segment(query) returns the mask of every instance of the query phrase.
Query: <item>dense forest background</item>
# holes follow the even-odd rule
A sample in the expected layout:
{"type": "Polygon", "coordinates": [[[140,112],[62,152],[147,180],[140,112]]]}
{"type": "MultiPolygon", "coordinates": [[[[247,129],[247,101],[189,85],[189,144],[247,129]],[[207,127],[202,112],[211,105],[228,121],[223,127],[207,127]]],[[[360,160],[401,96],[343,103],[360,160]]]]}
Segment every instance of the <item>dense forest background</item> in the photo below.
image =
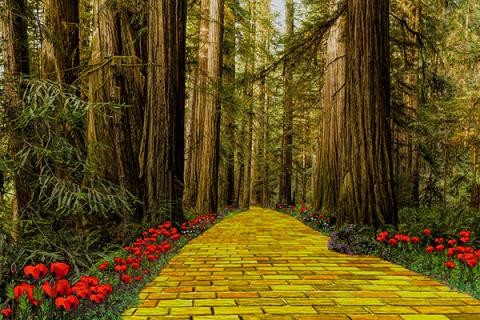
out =
{"type": "Polygon", "coordinates": [[[453,219],[459,215],[480,210],[480,188],[478,184],[480,79],[480,4],[472,0],[394,0],[390,1],[288,0],[272,4],[270,0],[92,0],[1,0],[0,91],[0,263],[5,271],[36,256],[69,259],[78,269],[90,264],[100,252],[131,237],[139,225],[170,219],[180,223],[191,211],[214,212],[228,206],[245,208],[251,205],[269,206],[303,203],[317,210],[339,211],[338,223],[349,222],[379,225],[396,222],[397,210],[434,210],[453,219]]]}

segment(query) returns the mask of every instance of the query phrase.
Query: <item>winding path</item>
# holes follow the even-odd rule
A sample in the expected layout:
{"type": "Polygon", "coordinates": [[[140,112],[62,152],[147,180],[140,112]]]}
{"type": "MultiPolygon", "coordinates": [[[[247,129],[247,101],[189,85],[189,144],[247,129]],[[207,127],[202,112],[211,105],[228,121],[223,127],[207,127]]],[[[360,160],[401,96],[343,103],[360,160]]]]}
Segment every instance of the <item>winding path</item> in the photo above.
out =
{"type": "Polygon", "coordinates": [[[189,243],[149,285],[140,293],[141,305],[125,312],[124,319],[213,319],[322,319],[326,320],[341,319],[361,320],[365,319],[406,320],[480,320],[480,300],[476,300],[465,294],[456,292],[437,282],[398,266],[373,257],[348,256],[329,251],[327,247],[328,238],[304,225],[292,217],[267,209],[255,208],[226,219],[189,243]]]}

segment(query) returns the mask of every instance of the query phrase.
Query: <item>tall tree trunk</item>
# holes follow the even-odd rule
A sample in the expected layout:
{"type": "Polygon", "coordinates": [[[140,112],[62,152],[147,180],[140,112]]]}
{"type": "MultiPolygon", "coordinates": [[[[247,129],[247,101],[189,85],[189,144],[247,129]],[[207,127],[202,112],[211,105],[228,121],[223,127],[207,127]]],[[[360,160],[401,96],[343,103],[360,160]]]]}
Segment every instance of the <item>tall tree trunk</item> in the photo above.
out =
{"type": "Polygon", "coordinates": [[[404,39],[403,54],[404,58],[403,73],[403,81],[404,87],[402,96],[404,107],[402,113],[404,126],[398,128],[397,155],[399,161],[397,165],[399,170],[397,173],[399,207],[417,207],[419,204],[419,171],[418,167],[419,155],[418,145],[416,141],[415,133],[410,125],[416,121],[419,102],[418,78],[419,62],[418,52],[419,40],[417,34],[411,31],[419,32],[421,3],[416,1],[408,0],[400,3],[402,9],[404,14],[402,18],[406,21],[407,26],[403,28],[404,39]]]}
{"type": "Polygon", "coordinates": [[[216,212],[218,204],[218,177],[220,138],[220,113],[221,109],[220,90],[222,79],[222,68],[223,64],[222,57],[224,5],[223,0],[210,0],[208,39],[208,62],[207,66],[208,86],[204,109],[204,118],[205,122],[196,124],[202,126],[202,139],[200,147],[200,159],[199,182],[198,186],[196,207],[201,210],[207,210],[211,212],[216,212]]]}
{"type": "MultiPolygon", "coordinates": [[[[293,80],[293,70],[294,62],[287,58],[284,65],[284,99],[283,122],[283,132],[281,146],[281,158],[279,198],[279,202],[287,205],[292,203],[291,185],[292,175],[292,166],[293,158],[292,154],[293,144],[293,106],[291,85],[293,80]]],[[[294,0],[286,0],[286,36],[293,36],[294,26],[294,0]]]]}
{"type": "Polygon", "coordinates": [[[348,0],[347,5],[346,78],[346,109],[342,128],[344,147],[342,154],[342,167],[345,173],[340,190],[339,206],[337,223],[341,225],[346,223],[365,224],[379,227],[385,224],[395,224],[397,220],[396,206],[393,190],[393,177],[389,126],[388,121],[390,110],[389,40],[389,2],[382,0],[348,0]]]}
{"type": "MultiPolygon", "coordinates": [[[[23,107],[22,97],[24,88],[20,78],[24,75],[29,75],[30,71],[30,61],[28,43],[26,8],[26,2],[23,0],[0,0],[1,7],[6,10],[2,12],[1,19],[4,39],[4,48],[3,55],[5,68],[4,73],[5,82],[4,86],[5,102],[11,109],[14,116],[21,112],[23,107]]],[[[34,165],[32,161],[25,161],[24,165],[18,173],[14,177],[14,184],[15,192],[13,202],[13,221],[19,220],[20,214],[26,213],[31,197],[32,191],[31,174],[34,165]]],[[[12,155],[14,161],[18,160],[17,153],[23,148],[25,141],[22,141],[22,133],[17,129],[13,128],[9,141],[9,150],[12,155]]]]}
{"type": "Polygon", "coordinates": [[[168,214],[170,219],[178,222],[184,220],[182,202],[184,163],[184,130],[185,84],[186,0],[149,0],[148,33],[147,97],[140,157],[140,171],[145,183],[145,203],[151,220],[157,220],[159,213],[168,214]]]}
{"type": "Polygon", "coordinates": [[[236,128],[235,123],[236,108],[235,95],[235,91],[236,87],[235,82],[236,65],[235,61],[236,53],[236,28],[235,24],[237,20],[236,14],[234,9],[238,4],[237,0],[227,0],[225,4],[225,19],[224,42],[224,47],[223,86],[224,98],[222,102],[222,120],[226,146],[225,157],[224,162],[226,166],[226,197],[225,202],[227,206],[236,205],[235,200],[235,132],[236,128]]]}
{"type": "Polygon", "coordinates": [[[78,79],[80,61],[79,38],[79,23],[80,19],[79,12],[79,0],[47,0],[45,3],[45,23],[47,34],[42,45],[41,62],[41,71],[42,77],[56,81],[60,84],[65,84],[72,85],[78,79]]]}
{"type": "MultiPolygon", "coordinates": [[[[341,120],[343,117],[345,105],[345,46],[344,42],[345,26],[345,19],[342,15],[336,22],[329,31],[326,50],[325,64],[324,83],[321,94],[322,104],[323,108],[321,124],[319,127],[319,147],[317,150],[316,174],[317,172],[316,186],[313,197],[313,206],[315,210],[320,210],[324,208],[328,210],[335,210],[337,206],[337,198],[339,193],[341,169],[340,167],[341,143],[340,139],[341,133],[341,120]]],[[[339,3],[339,0],[334,0],[332,3],[334,9],[339,3]]]]}
{"type": "MultiPolygon", "coordinates": [[[[142,136],[144,105],[144,76],[141,71],[140,67],[122,66],[122,64],[137,64],[142,54],[134,40],[138,31],[131,26],[132,13],[128,12],[123,8],[119,8],[109,0],[94,0],[94,36],[92,42],[92,52],[90,62],[92,71],[89,71],[89,99],[90,103],[87,122],[88,156],[95,168],[95,176],[103,178],[120,186],[142,200],[143,188],[139,178],[140,172],[139,155],[142,136]],[[106,102],[129,105],[121,110],[111,108],[103,109],[96,104],[106,102]]],[[[137,220],[141,218],[141,208],[138,208],[137,220]]]]}
{"type": "Polygon", "coordinates": [[[189,140],[187,152],[187,161],[185,171],[185,189],[183,198],[185,207],[195,207],[197,204],[198,188],[200,180],[199,176],[201,168],[200,158],[201,147],[203,143],[203,128],[205,121],[205,106],[207,101],[208,89],[208,62],[209,48],[210,2],[215,0],[201,0],[200,7],[200,23],[198,37],[199,43],[197,61],[198,64],[194,74],[193,95],[191,104],[190,117],[189,140]]]}

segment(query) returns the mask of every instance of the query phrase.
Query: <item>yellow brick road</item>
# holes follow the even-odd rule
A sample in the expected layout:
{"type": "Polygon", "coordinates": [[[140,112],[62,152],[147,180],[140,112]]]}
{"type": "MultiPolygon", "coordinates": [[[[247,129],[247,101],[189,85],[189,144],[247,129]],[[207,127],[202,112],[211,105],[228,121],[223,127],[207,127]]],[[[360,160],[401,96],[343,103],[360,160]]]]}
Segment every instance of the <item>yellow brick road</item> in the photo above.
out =
{"type": "Polygon", "coordinates": [[[169,264],[140,294],[141,304],[125,312],[124,319],[216,319],[220,320],[241,319],[343,319],[362,320],[366,319],[405,320],[480,320],[480,302],[465,294],[456,292],[434,281],[395,265],[373,257],[348,256],[329,251],[327,247],[328,238],[300,223],[296,219],[268,209],[254,208],[248,211],[226,219],[189,243],[169,264]]]}

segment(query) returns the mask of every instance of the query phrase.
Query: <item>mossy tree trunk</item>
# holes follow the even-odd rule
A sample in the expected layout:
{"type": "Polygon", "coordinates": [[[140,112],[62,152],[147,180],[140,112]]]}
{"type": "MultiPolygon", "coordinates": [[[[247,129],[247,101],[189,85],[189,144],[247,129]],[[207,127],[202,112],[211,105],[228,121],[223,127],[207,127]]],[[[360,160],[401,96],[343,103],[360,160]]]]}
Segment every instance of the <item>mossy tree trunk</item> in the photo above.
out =
{"type": "Polygon", "coordinates": [[[184,221],[182,201],[184,170],[184,129],[185,95],[186,8],[186,0],[148,0],[148,54],[146,106],[140,155],[140,172],[145,184],[145,203],[150,220],[158,220],[159,214],[178,222],[184,221]]]}
{"type": "Polygon", "coordinates": [[[338,225],[349,223],[372,225],[377,227],[387,224],[395,224],[397,220],[396,206],[393,190],[393,177],[390,134],[388,123],[390,112],[389,36],[389,2],[382,0],[348,0],[347,7],[346,76],[346,107],[341,129],[344,145],[340,163],[344,173],[340,189],[338,217],[337,221],[338,225]]]}

